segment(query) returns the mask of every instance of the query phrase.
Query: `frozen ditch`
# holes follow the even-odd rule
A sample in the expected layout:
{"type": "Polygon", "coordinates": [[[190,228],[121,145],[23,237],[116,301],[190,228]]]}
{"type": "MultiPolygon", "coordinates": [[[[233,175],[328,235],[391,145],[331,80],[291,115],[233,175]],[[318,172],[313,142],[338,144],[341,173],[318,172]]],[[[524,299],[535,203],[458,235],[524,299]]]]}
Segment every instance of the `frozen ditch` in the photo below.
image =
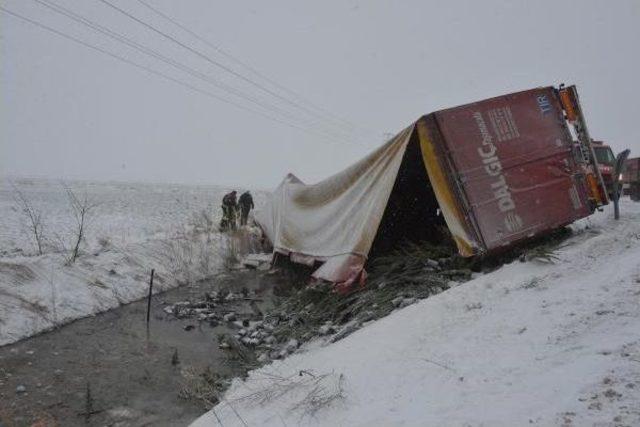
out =
{"type": "Polygon", "coordinates": [[[56,420],[63,425],[84,425],[87,418],[92,425],[109,425],[121,421],[128,425],[186,425],[206,410],[202,398],[208,397],[201,382],[223,381],[246,372],[246,362],[234,352],[221,346],[218,336],[231,334],[238,329],[225,320],[201,322],[191,316],[167,314],[167,307],[189,300],[195,301],[223,289],[238,296],[219,304],[218,312],[223,318],[225,312],[233,312],[238,320],[253,317],[254,304],[268,304],[270,291],[276,278],[254,270],[222,275],[216,279],[178,288],[154,296],[149,330],[145,325],[146,301],[142,300],[91,317],[78,320],[59,329],[0,348],[0,424],[17,425],[30,424],[39,420],[50,423],[56,420]],[[250,297],[241,297],[243,291],[250,297]]]}
{"type": "Polygon", "coordinates": [[[145,326],[146,301],[142,300],[73,322],[58,329],[0,348],[0,397],[3,403],[0,419],[10,425],[56,420],[67,425],[84,425],[87,419],[96,425],[123,422],[128,425],[186,425],[218,401],[228,386],[231,378],[244,376],[248,371],[274,359],[281,359],[296,351],[303,343],[318,337],[329,342],[339,341],[368,322],[432,294],[438,293],[452,285],[452,275],[463,281],[468,272],[446,267],[447,258],[425,263],[413,251],[414,257],[403,255],[403,268],[410,275],[421,271],[434,279],[402,287],[383,275],[371,281],[371,287],[346,298],[326,288],[292,288],[289,283],[303,283],[299,276],[267,272],[263,260],[251,265],[254,269],[235,270],[220,274],[215,279],[173,289],[153,297],[150,329],[145,326]]]}

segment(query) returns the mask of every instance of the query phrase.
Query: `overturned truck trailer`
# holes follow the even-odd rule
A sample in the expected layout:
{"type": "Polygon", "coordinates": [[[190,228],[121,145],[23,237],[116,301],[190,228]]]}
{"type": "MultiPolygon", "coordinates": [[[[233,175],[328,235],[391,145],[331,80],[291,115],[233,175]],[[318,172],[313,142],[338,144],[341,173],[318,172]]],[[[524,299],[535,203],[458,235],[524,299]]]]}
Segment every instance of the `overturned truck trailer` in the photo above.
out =
{"type": "Polygon", "coordinates": [[[345,287],[365,280],[364,266],[369,255],[383,253],[406,241],[436,241],[442,238],[442,229],[447,230],[462,256],[466,257],[495,252],[562,226],[589,215],[608,201],[575,87],[539,88],[502,96],[432,113],[421,117],[385,144],[347,169],[316,184],[307,185],[291,174],[285,178],[256,218],[277,254],[316,268],[312,276],[345,287]]]}

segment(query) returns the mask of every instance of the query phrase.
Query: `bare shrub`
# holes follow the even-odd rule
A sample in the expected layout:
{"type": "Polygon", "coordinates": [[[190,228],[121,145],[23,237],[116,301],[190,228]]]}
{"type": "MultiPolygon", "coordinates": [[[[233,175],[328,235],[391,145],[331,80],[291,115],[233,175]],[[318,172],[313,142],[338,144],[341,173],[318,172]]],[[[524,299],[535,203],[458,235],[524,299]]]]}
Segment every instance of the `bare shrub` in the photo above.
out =
{"type": "Polygon", "coordinates": [[[543,245],[529,249],[523,256],[523,260],[528,261],[533,261],[538,263],[547,264],[554,264],[561,259],[554,253],[557,248],[547,245],[543,245]]]}
{"type": "Polygon", "coordinates": [[[262,249],[259,234],[258,234],[250,229],[244,228],[223,234],[224,237],[221,242],[220,252],[225,268],[230,269],[234,268],[241,260],[245,256],[250,253],[260,252],[262,249]]]}
{"type": "Polygon", "coordinates": [[[103,236],[99,238],[98,239],[98,243],[103,251],[104,250],[105,250],[112,246],[111,240],[107,237],[103,236]]]}
{"type": "Polygon", "coordinates": [[[52,267],[48,278],[48,282],[50,289],[50,294],[51,316],[51,320],[56,328],[59,323],[57,308],[58,304],[57,291],[53,276],[53,267],[52,267]]]}
{"type": "Polygon", "coordinates": [[[72,248],[67,262],[72,263],[78,258],[81,243],[85,239],[87,223],[97,207],[98,207],[98,203],[89,199],[87,193],[85,192],[82,197],[78,197],[72,189],[68,185],[63,184],[75,223],[72,236],[72,248]]]}
{"type": "Polygon", "coordinates": [[[27,227],[33,239],[39,256],[43,254],[44,240],[44,231],[45,225],[44,216],[42,210],[36,207],[16,185],[12,182],[14,200],[18,208],[26,219],[27,221],[27,227]]]}
{"type": "Polygon", "coordinates": [[[312,384],[311,388],[302,399],[291,408],[293,410],[300,410],[303,416],[315,416],[317,412],[332,405],[335,402],[343,400],[345,396],[343,387],[344,375],[340,374],[337,378],[331,378],[333,381],[322,381],[325,379],[319,379],[312,384]]]}
{"type": "Polygon", "coordinates": [[[239,241],[233,234],[226,234],[220,243],[220,255],[222,259],[224,267],[229,270],[235,267],[239,262],[241,257],[239,241]]]}
{"type": "Polygon", "coordinates": [[[177,226],[171,238],[160,241],[159,248],[155,253],[156,257],[179,284],[185,284],[208,278],[217,272],[220,266],[230,270],[238,265],[244,255],[260,250],[260,240],[256,230],[242,229],[227,233],[218,233],[213,217],[205,209],[192,215],[191,219],[187,225],[177,226]]]}
{"type": "Polygon", "coordinates": [[[228,381],[224,379],[217,373],[212,371],[210,367],[200,370],[193,367],[188,367],[180,371],[183,379],[181,388],[179,392],[179,396],[184,399],[194,399],[199,400],[204,403],[207,409],[211,409],[215,404],[219,402],[221,395],[228,385],[228,381]]]}
{"type": "Polygon", "coordinates": [[[266,373],[265,385],[256,389],[251,393],[238,399],[238,401],[247,401],[252,404],[264,404],[270,401],[277,400],[286,395],[296,393],[295,403],[289,410],[302,412],[300,417],[313,416],[319,411],[345,398],[344,385],[344,375],[331,372],[317,375],[310,371],[302,370],[298,374],[286,377],[266,373]]]}
{"type": "Polygon", "coordinates": [[[199,212],[192,214],[191,224],[194,234],[202,234],[206,236],[207,243],[211,241],[211,236],[217,229],[212,215],[208,209],[203,209],[199,212]]]}
{"type": "Polygon", "coordinates": [[[198,246],[197,267],[201,277],[204,278],[208,278],[215,272],[217,264],[216,262],[217,254],[214,250],[213,246],[210,241],[208,236],[206,241],[199,239],[198,246]]]}
{"type": "Polygon", "coordinates": [[[188,232],[187,228],[181,228],[176,232],[172,238],[161,240],[159,248],[156,252],[156,256],[162,264],[179,284],[184,284],[191,283],[197,280],[203,280],[215,273],[218,265],[218,247],[211,242],[211,237],[206,236],[201,234],[188,232]]]}
{"type": "Polygon", "coordinates": [[[191,283],[194,275],[194,247],[193,240],[187,235],[181,233],[177,236],[173,238],[164,240],[160,242],[159,257],[163,265],[167,268],[170,273],[179,284],[184,284],[191,283]]]}

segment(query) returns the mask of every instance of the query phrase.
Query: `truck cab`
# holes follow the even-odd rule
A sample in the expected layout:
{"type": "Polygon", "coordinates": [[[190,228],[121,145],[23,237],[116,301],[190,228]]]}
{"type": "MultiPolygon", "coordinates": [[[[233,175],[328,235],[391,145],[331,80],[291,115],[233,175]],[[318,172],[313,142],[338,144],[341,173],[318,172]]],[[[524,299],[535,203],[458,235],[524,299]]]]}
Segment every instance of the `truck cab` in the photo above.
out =
{"type": "Polygon", "coordinates": [[[615,168],[616,158],[610,146],[601,141],[596,141],[592,141],[592,145],[596,158],[600,172],[608,193],[611,196],[613,192],[614,172],[615,168]]]}

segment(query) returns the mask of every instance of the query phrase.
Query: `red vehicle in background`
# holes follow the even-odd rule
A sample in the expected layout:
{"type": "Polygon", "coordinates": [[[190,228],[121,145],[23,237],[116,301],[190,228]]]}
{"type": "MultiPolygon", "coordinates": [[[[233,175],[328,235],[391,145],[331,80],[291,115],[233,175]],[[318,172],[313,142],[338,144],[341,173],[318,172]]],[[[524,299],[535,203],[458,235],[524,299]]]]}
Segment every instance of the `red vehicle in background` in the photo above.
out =
{"type": "Polygon", "coordinates": [[[613,192],[614,173],[616,158],[610,146],[606,145],[601,141],[596,141],[592,141],[592,145],[601,175],[605,185],[608,194],[611,198],[613,192]]]}
{"type": "Polygon", "coordinates": [[[637,158],[627,159],[625,163],[625,167],[622,175],[623,189],[623,195],[629,195],[633,201],[640,201],[640,157],[637,158]]]}

